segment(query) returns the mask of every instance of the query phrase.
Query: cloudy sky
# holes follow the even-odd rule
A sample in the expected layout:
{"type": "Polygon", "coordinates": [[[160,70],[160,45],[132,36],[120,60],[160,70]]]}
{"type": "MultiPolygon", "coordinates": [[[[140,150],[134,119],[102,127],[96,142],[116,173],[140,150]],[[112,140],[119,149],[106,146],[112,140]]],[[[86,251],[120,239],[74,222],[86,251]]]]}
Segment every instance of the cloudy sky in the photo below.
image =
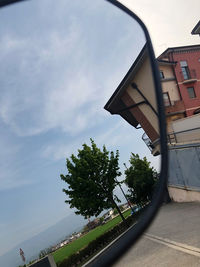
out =
{"type": "MultiPolygon", "coordinates": [[[[131,152],[138,153],[142,156],[147,156],[154,166],[159,170],[159,163],[157,158],[153,158],[141,139],[142,130],[135,130],[118,116],[111,116],[103,107],[126,73],[144,44],[144,36],[139,26],[133,21],[114,7],[104,1],[80,0],[73,1],[59,0],[59,5],[55,5],[55,0],[36,0],[22,3],[5,8],[0,11],[1,20],[0,29],[0,91],[0,204],[1,215],[0,226],[0,250],[1,255],[22,241],[40,232],[57,222],[71,212],[68,206],[64,202],[65,198],[62,188],[67,186],[59,178],[60,173],[66,173],[65,159],[78,150],[84,142],[89,143],[89,137],[93,138],[98,146],[106,145],[108,149],[113,150],[120,149],[120,166],[129,159],[131,152]]],[[[150,32],[157,55],[169,46],[194,44],[199,42],[199,36],[191,37],[190,32],[198,21],[199,2],[194,0],[190,1],[190,5],[184,1],[168,1],[165,7],[159,0],[151,3],[147,0],[124,1],[145,21],[150,32]]]]}
{"type": "Polygon", "coordinates": [[[143,21],[146,25],[148,29],[152,39],[156,56],[159,56],[163,51],[169,47],[178,46],[182,46],[195,44],[199,44],[200,40],[198,35],[190,35],[191,31],[200,19],[199,14],[200,3],[199,0],[184,1],[182,0],[169,0],[164,2],[157,0],[152,1],[144,0],[121,0],[121,2],[125,4],[135,12],[143,21]]]}

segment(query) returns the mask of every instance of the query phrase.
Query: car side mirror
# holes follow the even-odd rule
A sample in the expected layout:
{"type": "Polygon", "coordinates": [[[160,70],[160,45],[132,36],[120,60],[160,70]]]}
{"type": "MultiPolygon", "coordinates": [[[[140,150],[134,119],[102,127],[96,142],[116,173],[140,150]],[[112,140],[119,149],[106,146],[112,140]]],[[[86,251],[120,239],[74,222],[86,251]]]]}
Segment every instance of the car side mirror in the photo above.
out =
{"type": "MultiPolygon", "coordinates": [[[[42,204],[52,200],[50,191],[56,201],[50,206],[57,217],[61,212],[60,205],[67,205],[58,197],[65,185],[58,185],[63,168],[66,157],[75,161],[81,157],[80,146],[91,138],[101,146],[106,145],[109,149],[118,150],[122,147],[120,167],[122,175],[115,183],[107,201],[113,202],[96,209],[96,203],[91,205],[90,214],[86,206],[83,213],[78,208],[90,203],[95,199],[105,200],[104,194],[107,190],[106,186],[97,183],[97,169],[86,177],[85,182],[91,181],[94,188],[100,188],[98,194],[94,196],[88,185],[82,194],[86,199],[79,199],[70,206],[85,217],[99,216],[108,206],[114,209],[120,193],[114,193],[118,184],[125,197],[125,201],[131,208],[132,215],[139,214],[134,225],[108,248],[87,263],[88,266],[110,266],[132,246],[152,222],[163,200],[166,188],[168,165],[167,140],[162,90],[158,68],[149,34],[145,25],[133,12],[120,2],[112,0],[102,1],[83,0],[71,1],[4,1],[0,2],[0,7],[17,2],[23,2],[0,9],[5,27],[0,27],[1,44],[0,57],[4,63],[0,68],[1,105],[0,122],[3,126],[2,137],[4,145],[3,151],[11,151],[12,153],[1,153],[0,158],[3,163],[2,171],[5,175],[0,180],[0,188],[5,191],[10,189],[12,184],[16,190],[17,200],[12,203],[20,215],[29,211],[28,203],[33,195],[32,203],[41,221],[35,226],[38,230],[41,223],[43,226],[46,216],[42,217],[47,210],[42,204]],[[144,186],[134,169],[134,161],[145,165],[150,174],[142,177],[144,186]],[[150,157],[154,162],[154,157],[161,158],[154,169],[149,162],[150,157]],[[24,187],[23,194],[17,191],[17,186],[24,187]],[[48,185],[48,192],[44,191],[44,182],[48,185]],[[11,165],[9,173],[6,167],[11,165]],[[144,157],[141,162],[139,154],[144,157]],[[74,153],[79,153],[76,159],[74,153]]],[[[12,209],[6,208],[5,218],[12,215],[12,209]]],[[[61,176],[64,182],[70,176],[70,172],[61,176]]],[[[33,223],[27,215],[25,219],[27,225],[33,223]]],[[[70,184],[64,192],[69,195],[70,184]]],[[[20,224],[24,223],[21,217],[17,217],[20,224]]],[[[69,204],[66,209],[71,215],[69,204]]],[[[4,198],[0,203],[7,203],[4,198]]],[[[103,178],[109,180],[105,174],[103,178]]],[[[85,144],[85,150],[89,149],[85,144]]]]}

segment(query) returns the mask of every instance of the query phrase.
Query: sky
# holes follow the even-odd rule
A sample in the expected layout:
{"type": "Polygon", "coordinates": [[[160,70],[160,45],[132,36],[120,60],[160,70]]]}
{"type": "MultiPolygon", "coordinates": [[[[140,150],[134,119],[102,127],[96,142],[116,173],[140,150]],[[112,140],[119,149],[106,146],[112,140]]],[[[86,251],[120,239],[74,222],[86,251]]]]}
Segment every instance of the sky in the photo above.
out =
{"type": "MultiPolygon", "coordinates": [[[[141,138],[143,131],[135,129],[117,115],[113,116],[103,109],[104,106],[121,81],[142,48],[145,42],[143,33],[139,25],[117,9],[104,1],[80,0],[73,1],[59,0],[59,5],[55,5],[55,0],[37,0],[25,2],[5,8],[0,11],[1,22],[0,27],[0,91],[0,194],[0,256],[22,241],[31,237],[51,226],[72,212],[64,202],[66,198],[62,190],[66,185],[60,178],[61,173],[66,174],[65,159],[80,148],[83,143],[88,143],[92,137],[99,147],[106,145],[107,149],[115,151],[119,148],[120,154],[120,166],[123,171],[123,163],[128,163],[131,152],[137,153],[142,157],[146,156],[153,166],[159,170],[159,159],[152,156],[141,138]]],[[[198,13],[200,5],[199,1],[168,1],[165,7],[161,1],[134,0],[130,1],[125,1],[141,18],[146,24],[150,33],[157,56],[164,51],[167,47],[199,43],[199,36],[191,36],[190,32],[199,20],[198,13]]],[[[119,189],[116,189],[116,194],[120,195],[119,189]]]]}
{"type": "Polygon", "coordinates": [[[124,4],[137,14],[142,20],[145,24],[150,34],[154,48],[156,56],[159,56],[163,51],[169,47],[191,45],[200,43],[199,35],[191,35],[191,32],[200,19],[199,14],[200,3],[199,0],[184,1],[182,0],[169,0],[164,2],[157,0],[152,1],[144,0],[120,0],[124,4]]]}
{"type": "Polygon", "coordinates": [[[42,231],[68,215],[72,211],[63,201],[67,198],[61,190],[67,186],[60,178],[60,174],[67,172],[65,165],[65,159],[80,148],[83,143],[88,143],[91,137],[101,147],[105,144],[109,150],[120,149],[120,165],[128,161],[131,152],[139,152],[144,145],[143,157],[149,152],[139,136],[139,143],[133,132],[140,136],[142,132],[138,133],[119,117],[110,115],[103,107],[126,73],[143,46],[145,42],[143,33],[138,25],[120,11],[105,2],[97,1],[91,5],[92,1],[87,1],[84,9],[81,1],[73,2],[62,0],[57,7],[54,1],[30,1],[18,4],[1,10],[1,20],[5,22],[0,27],[0,58],[3,63],[0,67],[0,86],[1,90],[0,103],[0,140],[1,144],[0,203],[1,216],[0,231],[0,250],[2,254],[20,242],[42,231]]]}

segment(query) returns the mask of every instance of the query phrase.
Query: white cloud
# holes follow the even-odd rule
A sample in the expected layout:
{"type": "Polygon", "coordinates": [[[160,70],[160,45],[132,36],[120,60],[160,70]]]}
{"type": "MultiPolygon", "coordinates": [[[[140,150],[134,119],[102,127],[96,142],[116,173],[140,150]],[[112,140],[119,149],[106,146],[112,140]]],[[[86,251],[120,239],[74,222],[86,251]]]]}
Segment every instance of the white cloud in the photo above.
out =
{"type": "MultiPolygon", "coordinates": [[[[51,33],[44,38],[42,45],[40,40],[28,39],[18,39],[14,36],[6,36],[1,39],[1,56],[4,61],[7,57],[7,63],[1,69],[1,74],[4,78],[2,85],[2,95],[0,100],[1,104],[0,116],[6,124],[10,125],[13,130],[20,136],[33,135],[45,131],[54,126],[52,122],[48,117],[57,114],[57,118],[60,118],[60,108],[64,105],[67,107],[68,115],[71,108],[71,104],[77,105],[73,100],[73,88],[71,80],[71,75],[65,66],[68,63],[66,61],[77,45],[81,39],[81,35],[77,29],[76,25],[70,24],[69,34],[66,37],[55,32],[51,33]],[[26,115],[27,124],[23,123],[20,118],[26,115]],[[14,72],[12,76],[8,76],[7,71],[14,72]],[[67,77],[70,81],[69,85],[66,83],[67,77]],[[49,111],[52,111],[50,116],[49,111]],[[57,86],[63,86],[60,88],[57,86]]],[[[83,87],[88,86],[80,77],[76,77],[83,87]]],[[[84,73],[80,76],[85,77],[84,73]]]]}
{"type": "MultiPolygon", "coordinates": [[[[40,134],[56,128],[62,131],[73,135],[95,125],[104,118],[103,106],[119,83],[128,69],[126,65],[130,66],[131,58],[123,50],[123,45],[128,44],[131,39],[131,29],[126,28],[126,36],[114,44],[116,45],[106,49],[109,44],[108,32],[103,40],[100,22],[96,21],[91,29],[91,32],[85,29],[89,22],[82,19],[78,20],[78,14],[70,14],[67,18],[64,24],[63,23],[65,16],[58,18],[52,28],[45,26],[45,30],[41,31],[38,39],[36,28],[28,34],[21,35],[11,31],[1,37],[0,56],[5,63],[0,68],[2,94],[0,100],[0,118],[19,136],[28,136],[40,134]],[[123,61],[115,55],[119,55],[119,50],[123,61]],[[100,49],[103,44],[107,46],[100,49]],[[114,66],[112,62],[116,62],[114,66]]],[[[59,14],[58,9],[55,14],[59,14]]],[[[117,30],[111,28],[110,31],[117,30]]],[[[46,17],[45,13],[42,16],[46,17]]],[[[132,51],[131,47],[128,48],[132,51]]]]}
{"type": "MultiPolygon", "coordinates": [[[[42,45],[43,50],[38,41],[28,40],[19,40],[6,36],[2,41],[2,46],[6,52],[3,56],[14,54],[18,54],[13,62],[6,66],[12,70],[11,64],[14,63],[16,69],[18,65],[17,75],[20,75],[16,78],[8,77],[12,80],[4,82],[3,87],[3,94],[0,101],[1,105],[0,115],[4,122],[9,125],[19,136],[35,135],[56,127],[60,127],[64,131],[73,133],[84,129],[87,125],[88,120],[90,120],[91,116],[95,116],[94,108],[95,102],[98,98],[97,91],[95,94],[95,83],[88,73],[87,69],[92,67],[86,65],[86,58],[82,59],[85,44],[81,45],[81,35],[76,26],[71,26],[67,38],[56,33],[50,34],[42,45]],[[74,66],[70,70],[68,61],[72,53],[76,53],[75,61],[70,63],[74,66]],[[78,51],[82,50],[82,53],[78,52],[76,54],[77,44],[79,47],[78,51]],[[93,113],[89,112],[92,108],[93,113]],[[22,116],[25,121],[22,121],[22,116]],[[40,78],[41,82],[38,82],[40,78]],[[26,81],[27,77],[28,83],[26,81]]],[[[7,74],[4,68],[2,76],[7,74]]]]}

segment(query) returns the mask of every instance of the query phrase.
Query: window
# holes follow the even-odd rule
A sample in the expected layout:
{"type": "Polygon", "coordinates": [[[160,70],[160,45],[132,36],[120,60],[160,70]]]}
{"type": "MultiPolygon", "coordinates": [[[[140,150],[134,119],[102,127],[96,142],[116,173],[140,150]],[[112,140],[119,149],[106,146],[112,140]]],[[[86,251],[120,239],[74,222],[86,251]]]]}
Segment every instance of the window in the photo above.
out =
{"type": "Polygon", "coordinates": [[[189,97],[190,98],[196,98],[196,95],[193,87],[188,87],[187,89],[189,97]]]}
{"type": "Polygon", "coordinates": [[[181,68],[184,79],[185,80],[190,79],[190,75],[188,66],[186,61],[180,61],[181,68]]]}
{"type": "Polygon", "coordinates": [[[163,93],[163,98],[165,107],[166,106],[170,106],[171,104],[168,92],[164,92],[166,93],[163,93]]]}
{"type": "Polygon", "coordinates": [[[162,79],[166,78],[164,76],[164,72],[162,71],[160,71],[160,78],[162,79]]]}

